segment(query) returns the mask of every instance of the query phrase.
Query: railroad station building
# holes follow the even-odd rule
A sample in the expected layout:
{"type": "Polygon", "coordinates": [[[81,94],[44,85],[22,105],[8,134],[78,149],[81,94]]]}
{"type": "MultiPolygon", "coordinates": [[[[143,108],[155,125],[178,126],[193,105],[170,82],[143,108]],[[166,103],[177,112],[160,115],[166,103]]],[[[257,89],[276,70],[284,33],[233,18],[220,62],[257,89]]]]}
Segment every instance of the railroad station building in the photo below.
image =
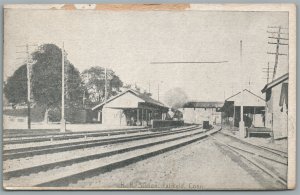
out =
{"type": "Polygon", "coordinates": [[[224,102],[202,102],[192,101],[186,103],[178,110],[182,112],[184,122],[186,123],[197,124],[203,124],[203,121],[209,121],[210,124],[221,124],[221,114],[220,109],[223,105],[224,102]]]}
{"type": "Polygon", "coordinates": [[[118,126],[146,126],[151,124],[151,120],[157,119],[158,120],[165,120],[168,112],[169,108],[162,103],[146,95],[131,89],[129,89],[111,98],[106,101],[93,107],[92,110],[97,118],[97,121],[103,124],[113,125],[118,126]]]}
{"type": "Polygon", "coordinates": [[[239,123],[241,120],[241,105],[243,108],[243,118],[245,125],[245,127],[265,127],[264,123],[265,119],[264,120],[265,109],[266,103],[264,99],[250,91],[251,90],[244,89],[241,93],[241,91],[231,96],[226,99],[223,108],[222,106],[223,118],[223,122],[228,125],[232,126],[239,127],[239,123]]]}
{"type": "Polygon", "coordinates": [[[286,138],[287,137],[288,129],[288,80],[289,76],[288,73],[287,73],[269,83],[262,89],[262,94],[263,92],[266,96],[266,100],[267,104],[266,109],[266,127],[273,129],[274,139],[286,138]]]}

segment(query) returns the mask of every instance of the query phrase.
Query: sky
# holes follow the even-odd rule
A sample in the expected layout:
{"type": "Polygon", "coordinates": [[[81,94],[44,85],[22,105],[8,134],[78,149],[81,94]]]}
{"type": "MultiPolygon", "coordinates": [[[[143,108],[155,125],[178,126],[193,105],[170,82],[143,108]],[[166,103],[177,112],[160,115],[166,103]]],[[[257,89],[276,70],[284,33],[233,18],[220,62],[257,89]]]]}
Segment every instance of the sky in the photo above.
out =
{"type": "MultiPolygon", "coordinates": [[[[236,93],[242,88],[247,88],[262,97],[261,90],[266,83],[266,74],[263,70],[269,63],[272,68],[274,64],[275,56],[266,54],[269,52],[275,52],[275,45],[268,44],[268,36],[273,35],[267,33],[268,26],[279,26],[288,27],[288,12],[255,12],[187,11],[118,11],[74,10],[70,11],[58,10],[25,10],[5,10],[4,51],[4,81],[24,62],[17,57],[25,57],[17,51],[26,51],[19,45],[32,44],[56,43],[60,47],[64,41],[64,48],[68,54],[68,58],[81,72],[93,66],[107,67],[115,71],[124,83],[135,84],[153,93],[153,98],[157,99],[159,87],[160,100],[164,101],[168,95],[168,91],[177,87],[183,89],[188,96],[188,100],[207,101],[221,101],[236,93]],[[228,61],[224,63],[208,64],[155,64],[151,62],[167,62],[170,61],[184,62],[189,61],[228,61]],[[240,60],[240,40],[242,40],[242,60],[240,60]]],[[[279,56],[278,76],[288,72],[288,60],[286,56],[279,56]]],[[[280,46],[280,52],[287,53],[287,46],[280,46]]],[[[36,45],[29,49],[34,50],[36,45]]]]}

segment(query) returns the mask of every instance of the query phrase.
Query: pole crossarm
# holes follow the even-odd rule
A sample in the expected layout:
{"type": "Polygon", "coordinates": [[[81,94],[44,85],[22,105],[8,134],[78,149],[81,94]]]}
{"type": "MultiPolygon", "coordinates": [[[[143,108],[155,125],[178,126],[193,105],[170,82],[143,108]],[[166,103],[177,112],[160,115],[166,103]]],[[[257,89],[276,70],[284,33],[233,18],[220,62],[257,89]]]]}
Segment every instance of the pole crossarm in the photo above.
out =
{"type": "MultiPolygon", "coordinates": [[[[279,32],[271,31],[267,31],[267,33],[275,34],[276,33],[277,34],[279,32]]],[[[280,32],[280,34],[284,34],[288,35],[290,33],[280,32]]]]}
{"type": "Polygon", "coordinates": [[[290,40],[288,38],[276,37],[267,37],[273,39],[286,40],[290,40]]]}
{"type": "MultiPolygon", "coordinates": [[[[287,29],[280,26],[268,26],[268,28],[272,28],[275,30],[271,31],[268,30],[267,33],[272,33],[272,36],[268,36],[269,39],[274,39],[277,41],[275,42],[268,41],[268,44],[275,45],[276,45],[276,52],[267,52],[267,54],[275,55],[275,59],[273,71],[273,80],[275,79],[278,63],[279,60],[278,57],[283,55],[287,56],[287,54],[281,53],[279,53],[279,47],[282,45],[288,45],[288,43],[283,43],[279,41],[282,40],[289,40],[288,38],[282,37],[280,36],[283,34],[288,34],[288,32],[282,32],[282,29],[287,29]],[[274,33],[278,35],[275,37],[274,33]]],[[[268,73],[269,75],[269,72],[268,73]]]]}
{"type": "Polygon", "coordinates": [[[287,29],[289,28],[278,26],[268,26],[268,28],[272,28],[275,29],[273,28],[280,29],[278,28],[283,29],[287,29]]]}
{"type": "Polygon", "coordinates": [[[283,55],[287,56],[287,54],[279,53],[267,52],[267,54],[278,55],[283,55]]]}
{"type": "Polygon", "coordinates": [[[272,42],[268,42],[268,44],[275,44],[284,45],[288,45],[290,44],[284,43],[278,43],[272,42]]]}

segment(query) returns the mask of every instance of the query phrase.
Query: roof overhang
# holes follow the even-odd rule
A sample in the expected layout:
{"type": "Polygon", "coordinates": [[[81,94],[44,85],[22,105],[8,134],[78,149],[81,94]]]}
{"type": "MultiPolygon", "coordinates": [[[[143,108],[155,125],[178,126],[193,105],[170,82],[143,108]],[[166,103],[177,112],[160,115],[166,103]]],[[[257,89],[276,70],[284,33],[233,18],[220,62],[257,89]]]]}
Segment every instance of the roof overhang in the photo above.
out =
{"type": "MultiPolygon", "coordinates": [[[[139,93],[131,89],[129,89],[117,95],[112,97],[105,102],[101,103],[97,105],[92,108],[93,111],[104,106],[106,104],[119,97],[128,92],[132,93],[133,94],[137,97],[141,99],[141,102],[139,103],[147,103],[147,100],[145,99],[143,99],[139,93]]],[[[156,101],[158,102],[153,103],[148,102],[148,104],[154,105],[161,108],[166,109],[168,109],[168,107],[166,107],[163,103],[156,101]]],[[[154,102],[154,100],[152,101],[154,102]]]]}
{"type": "Polygon", "coordinates": [[[263,93],[265,93],[267,90],[272,88],[285,81],[288,80],[289,76],[289,75],[287,72],[286,74],[280,77],[265,85],[265,87],[260,91],[263,93]]]}

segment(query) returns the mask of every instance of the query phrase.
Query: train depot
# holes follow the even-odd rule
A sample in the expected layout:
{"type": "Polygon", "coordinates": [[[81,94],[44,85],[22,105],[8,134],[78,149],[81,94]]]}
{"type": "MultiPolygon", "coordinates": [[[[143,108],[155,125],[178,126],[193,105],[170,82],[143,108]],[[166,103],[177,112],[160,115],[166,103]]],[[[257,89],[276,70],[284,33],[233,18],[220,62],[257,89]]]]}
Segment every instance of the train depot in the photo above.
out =
{"type": "Polygon", "coordinates": [[[106,124],[124,126],[146,126],[151,125],[151,121],[156,120],[164,120],[166,119],[169,108],[162,103],[148,96],[136,91],[130,89],[122,93],[107,100],[107,101],[97,105],[92,108],[92,110],[97,117],[97,121],[102,124],[106,124]]]}

